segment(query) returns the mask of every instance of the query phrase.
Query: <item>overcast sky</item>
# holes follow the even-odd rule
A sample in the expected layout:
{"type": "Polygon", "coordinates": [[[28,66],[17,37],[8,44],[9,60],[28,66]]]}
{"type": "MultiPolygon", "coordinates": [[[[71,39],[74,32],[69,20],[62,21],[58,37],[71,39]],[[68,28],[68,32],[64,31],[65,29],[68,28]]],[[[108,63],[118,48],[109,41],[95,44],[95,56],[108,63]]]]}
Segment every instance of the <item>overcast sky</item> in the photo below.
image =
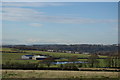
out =
{"type": "Polygon", "coordinates": [[[36,2],[4,2],[2,6],[2,13],[3,19],[2,17],[3,25],[3,30],[2,28],[3,34],[3,44],[113,44],[118,42],[118,28],[117,24],[118,12],[118,3],[116,2],[62,2],[64,3],[58,2],[59,3],[52,2],[48,3],[36,2]]]}

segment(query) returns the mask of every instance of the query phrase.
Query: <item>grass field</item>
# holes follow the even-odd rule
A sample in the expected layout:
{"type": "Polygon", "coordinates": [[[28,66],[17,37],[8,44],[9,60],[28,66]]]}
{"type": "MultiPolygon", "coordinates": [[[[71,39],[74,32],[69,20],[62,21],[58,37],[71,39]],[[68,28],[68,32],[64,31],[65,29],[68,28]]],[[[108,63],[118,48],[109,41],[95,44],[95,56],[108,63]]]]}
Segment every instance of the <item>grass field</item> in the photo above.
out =
{"type": "Polygon", "coordinates": [[[5,78],[118,78],[118,72],[104,72],[90,71],[59,71],[45,70],[2,70],[2,74],[3,72],[2,77],[5,78]]]}
{"type": "MultiPolygon", "coordinates": [[[[86,54],[79,54],[65,53],[50,52],[37,51],[31,50],[22,50],[22,51],[17,49],[9,48],[2,48],[2,51],[6,51],[6,52],[2,54],[2,62],[3,64],[7,62],[16,63],[14,62],[20,63],[24,63],[24,64],[29,62],[30,63],[36,63],[39,61],[35,60],[21,60],[21,56],[24,55],[31,54],[36,55],[34,54],[39,54],[51,56],[55,58],[61,57],[64,58],[68,58],[73,56],[77,56],[79,58],[87,58],[90,56],[86,54]],[[14,52],[19,52],[17,53],[7,53],[7,51],[14,52]],[[27,53],[22,53],[25,52],[27,53]]],[[[98,63],[102,66],[100,67],[105,67],[106,63],[105,65],[104,59],[100,59],[99,62],[101,63],[98,63]]],[[[68,61],[68,59],[57,59],[59,60],[55,60],[58,61],[68,61]]],[[[80,61],[85,61],[88,59],[77,59],[80,61]]],[[[98,56],[102,58],[107,57],[105,56],[98,56]]],[[[55,66],[54,64],[53,66],[55,66]]]]}
{"type": "MultiPolygon", "coordinates": [[[[57,71],[53,70],[2,70],[2,75],[3,73],[2,77],[5,78],[73,78],[77,79],[86,78],[107,78],[105,79],[113,78],[117,78],[119,72],[112,72],[108,71],[110,72],[100,71],[64,71],[60,70],[62,71],[56,70],[57,71]]],[[[22,51],[10,48],[3,48],[2,51],[7,51],[4,53],[2,53],[2,64],[3,64],[9,61],[11,63],[16,63],[16,62],[18,63],[25,64],[29,62],[30,63],[37,63],[40,61],[38,60],[21,60],[21,56],[23,55],[32,54],[39,54],[48,55],[54,57],[59,57],[68,58],[73,56],[77,56],[79,58],[85,58],[89,57],[89,55],[83,54],[77,54],[63,53],[47,52],[38,51],[28,50],[24,50],[22,51]],[[16,53],[9,53],[10,52],[18,52],[16,53]],[[8,51],[8,54],[7,52],[8,51]],[[24,52],[26,53],[23,53],[24,52]]],[[[104,59],[100,59],[99,61],[100,61],[99,65],[102,67],[106,67],[104,66],[106,65],[104,59]]],[[[57,67],[61,65],[59,65],[52,65],[49,67],[57,67]]],[[[80,61],[85,61],[88,59],[77,59],[80,61]]],[[[64,60],[56,60],[59,61],[67,61],[67,59],[62,59],[64,60]]],[[[98,57],[104,58],[107,56],[100,56],[98,57]]],[[[87,69],[85,64],[83,64],[83,68],[85,67],[87,69]]],[[[91,68],[94,69],[96,68],[91,68]]]]}

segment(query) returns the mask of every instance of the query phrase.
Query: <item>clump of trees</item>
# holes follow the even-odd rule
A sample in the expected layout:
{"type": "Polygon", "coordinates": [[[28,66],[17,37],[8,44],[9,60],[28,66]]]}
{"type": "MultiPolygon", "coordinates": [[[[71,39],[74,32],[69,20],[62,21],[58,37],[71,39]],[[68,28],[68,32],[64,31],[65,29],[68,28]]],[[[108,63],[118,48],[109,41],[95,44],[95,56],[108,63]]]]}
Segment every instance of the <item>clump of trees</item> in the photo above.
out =
{"type": "Polygon", "coordinates": [[[73,62],[72,63],[62,64],[60,65],[61,69],[70,70],[78,70],[78,65],[74,62],[78,61],[77,56],[71,56],[73,57],[69,57],[68,60],[69,62],[73,62]]]}
{"type": "Polygon", "coordinates": [[[6,63],[2,64],[2,68],[5,69],[3,68],[7,69],[5,68],[10,69],[37,69],[39,64],[37,63],[32,63],[28,62],[24,63],[13,62],[7,61],[6,63]]]}
{"type": "Polygon", "coordinates": [[[119,59],[120,61],[119,55],[111,55],[107,57],[105,61],[106,61],[106,65],[107,67],[120,68],[120,63],[119,59]]]}
{"type": "Polygon", "coordinates": [[[88,59],[89,67],[98,67],[99,65],[99,61],[98,60],[99,56],[96,54],[91,54],[88,59]]]}
{"type": "Polygon", "coordinates": [[[41,62],[43,64],[47,65],[49,69],[50,65],[51,66],[54,61],[55,63],[55,60],[51,57],[50,57],[46,59],[41,62]]]}
{"type": "Polygon", "coordinates": [[[75,65],[72,63],[66,63],[68,64],[64,64],[61,68],[65,70],[78,70],[78,69],[77,65],[75,65]]]}
{"type": "Polygon", "coordinates": [[[52,50],[54,52],[62,52],[71,51],[72,53],[77,52],[82,53],[86,52],[91,53],[96,53],[100,55],[107,55],[115,53],[118,49],[118,48],[117,44],[111,45],[101,45],[103,44],[99,45],[97,45],[93,44],[95,45],[87,44],[78,44],[76,45],[33,45],[29,46],[25,45],[4,45],[1,47],[5,48],[3,47],[7,48],[5,47],[12,48],[13,48],[21,50],[36,50],[45,51],[52,50]]]}

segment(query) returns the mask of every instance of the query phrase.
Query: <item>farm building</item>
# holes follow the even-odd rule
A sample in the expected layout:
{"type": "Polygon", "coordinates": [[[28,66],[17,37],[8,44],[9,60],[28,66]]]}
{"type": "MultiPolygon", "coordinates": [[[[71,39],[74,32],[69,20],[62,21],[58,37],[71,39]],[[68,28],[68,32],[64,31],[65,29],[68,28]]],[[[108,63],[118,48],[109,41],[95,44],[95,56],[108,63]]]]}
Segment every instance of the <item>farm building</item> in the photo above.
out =
{"type": "Polygon", "coordinates": [[[31,58],[35,55],[24,55],[20,58],[25,59],[33,59],[31,58]]]}
{"type": "Polygon", "coordinates": [[[38,56],[33,56],[32,59],[35,60],[42,60],[47,58],[49,57],[44,56],[36,55],[38,56]]]}

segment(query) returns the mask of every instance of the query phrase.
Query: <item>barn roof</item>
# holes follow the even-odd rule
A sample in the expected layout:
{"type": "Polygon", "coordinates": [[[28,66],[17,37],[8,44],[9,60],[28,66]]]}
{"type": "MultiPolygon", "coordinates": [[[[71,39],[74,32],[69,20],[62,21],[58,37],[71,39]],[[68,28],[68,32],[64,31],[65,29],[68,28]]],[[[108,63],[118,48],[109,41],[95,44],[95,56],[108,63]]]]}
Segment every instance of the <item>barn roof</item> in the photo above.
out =
{"type": "Polygon", "coordinates": [[[22,55],[25,56],[30,57],[31,56],[35,56],[33,55],[22,55]]]}

